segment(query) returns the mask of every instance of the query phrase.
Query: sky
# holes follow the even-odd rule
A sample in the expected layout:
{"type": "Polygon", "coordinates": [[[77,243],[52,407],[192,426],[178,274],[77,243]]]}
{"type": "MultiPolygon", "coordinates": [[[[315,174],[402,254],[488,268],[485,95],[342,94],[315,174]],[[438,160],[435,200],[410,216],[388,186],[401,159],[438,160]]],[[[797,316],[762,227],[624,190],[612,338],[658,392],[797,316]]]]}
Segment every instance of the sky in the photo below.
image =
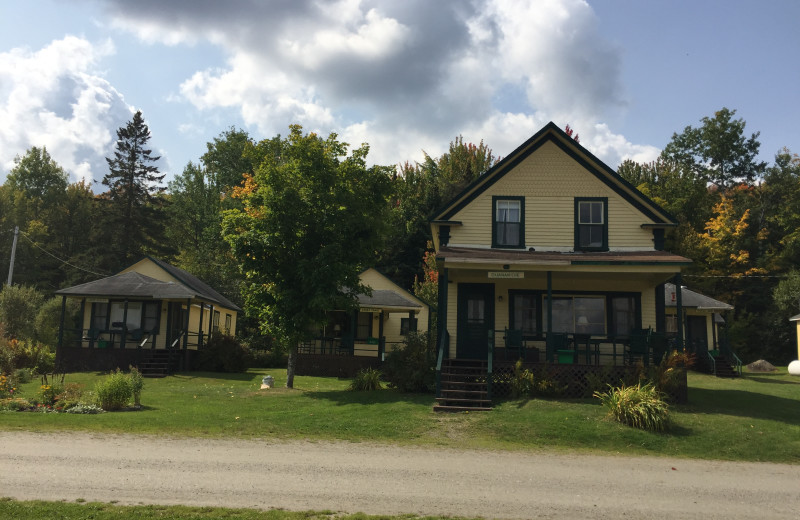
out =
{"type": "Polygon", "coordinates": [[[167,182],[206,152],[206,143],[232,127],[244,129],[256,140],[287,134],[291,123],[325,136],[332,132],[354,147],[368,142],[370,163],[392,165],[439,156],[459,134],[469,143],[483,141],[502,158],[550,121],[576,129],[584,146],[615,170],[624,158],[643,162],[655,159],[674,134],[727,106],[747,122],[746,133],[760,132],[761,159],[770,163],[783,146],[800,153],[800,69],[798,65],[800,4],[795,0],[650,0],[338,0],[137,0],[0,0],[0,183],[30,146],[43,146],[74,180],[100,181],[108,170],[105,158],[113,154],[117,131],[140,109],[152,134],[151,143],[167,182]]]}

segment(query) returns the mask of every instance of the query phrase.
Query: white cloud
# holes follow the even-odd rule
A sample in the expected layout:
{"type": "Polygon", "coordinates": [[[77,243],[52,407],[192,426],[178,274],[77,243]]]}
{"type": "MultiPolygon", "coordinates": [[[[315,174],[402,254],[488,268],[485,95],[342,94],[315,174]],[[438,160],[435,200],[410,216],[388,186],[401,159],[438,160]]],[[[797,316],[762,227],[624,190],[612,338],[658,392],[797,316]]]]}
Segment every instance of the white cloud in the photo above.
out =
{"type": "Polygon", "coordinates": [[[93,71],[100,60],[114,53],[113,43],[109,41],[93,44],[82,38],[68,36],[37,51],[18,48],[0,54],[0,121],[4,122],[0,130],[0,165],[5,175],[14,165],[14,156],[23,155],[31,146],[46,147],[53,158],[72,175],[73,180],[82,179],[91,180],[102,178],[106,167],[104,158],[112,147],[115,138],[113,129],[130,117],[130,109],[124,102],[120,93],[93,71]]]}
{"type": "Polygon", "coordinates": [[[626,96],[620,78],[621,54],[598,30],[598,19],[584,0],[492,0],[485,2],[346,0],[325,3],[314,0],[267,4],[252,0],[233,0],[223,3],[145,0],[134,4],[121,0],[107,1],[116,26],[129,30],[148,43],[189,44],[206,41],[220,47],[228,57],[224,64],[197,71],[180,85],[180,94],[199,111],[215,114],[222,110],[237,110],[245,124],[266,137],[285,132],[292,122],[324,134],[334,130],[353,143],[368,141],[375,161],[393,163],[421,158],[420,149],[440,154],[457,134],[474,141],[482,139],[498,153],[508,153],[548,121],[577,128],[584,144],[613,168],[622,157],[651,157],[655,148],[633,144],[600,123],[626,107],[626,96]],[[511,100],[498,101],[504,92],[520,93],[511,100]]]}

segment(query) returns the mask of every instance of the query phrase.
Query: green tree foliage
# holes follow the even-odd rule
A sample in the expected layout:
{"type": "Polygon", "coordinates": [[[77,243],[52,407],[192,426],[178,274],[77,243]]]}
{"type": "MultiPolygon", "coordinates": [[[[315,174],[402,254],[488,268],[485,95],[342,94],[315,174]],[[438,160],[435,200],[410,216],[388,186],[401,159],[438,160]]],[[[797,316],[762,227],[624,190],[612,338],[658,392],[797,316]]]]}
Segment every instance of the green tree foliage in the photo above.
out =
{"type": "Polygon", "coordinates": [[[347,155],[348,144],[339,142],[334,134],[324,139],[312,133],[304,135],[300,126],[290,126],[290,135],[280,141],[280,154],[266,156],[256,172],[234,193],[244,207],[225,211],[223,231],[246,279],[245,306],[259,321],[264,331],[282,340],[290,351],[286,386],[293,387],[296,346],[316,326],[323,322],[326,311],[332,309],[353,309],[357,304],[356,294],[370,291],[360,283],[359,274],[373,262],[385,228],[385,216],[390,189],[389,167],[366,167],[368,145],[363,145],[347,155]]]}
{"type": "Polygon", "coordinates": [[[394,194],[390,206],[390,230],[379,260],[379,268],[402,287],[408,287],[414,278],[420,274],[420,260],[423,256],[427,242],[431,240],[429,220],[433,213],[498,162],[490,148],[481,141],[478,145],[464,142],[459,135],[449,146],[448,152],[435,159],[426,154],[423,163],[406,163],[400,167],[400,174],[393,178],[394,194]]]}
{"type": "Polygon", "coordinates": [[[5,286],[0,293],[0,321],[3,325],[6,336],[10,338],[25,339],[35,338],[35,318],[45,299],[44,295],[33,287],[16,285],[14,286],[5,286]]]}
{"type": "Polygon", "coordinates": [[[112,158],[106,158],[110,171],[101,182],[108,187],[108,215],[103,224],[108,231],[107,260],[110,270],[115,271],[135,261],[148,252],[162,252],[166,250],[164,237],[163,198],[159,196],[165,189],[161,184],[165,174],[160,174],[156,164],[161,156],[153,156],[148,144],[151,137],[149,129],[145,123],[141,111],[137,111],[131,121],[117,130],[116,149],[112,158]]]}
{"type": "Polygon", "coordinates": [[[758,140],[759,132],[753,133],[748,139],[744,132],[746,124],[743,119],[732,119],[736,112],[723,107],[711,117],[701,118],[702,125],[698,127],[687,126],[681,134],[674,133],[671,140],[662,152],[662,158],[671,160],[689,167],[696,176],[706,182],[713,183],[723,190],[740,181],[752,182],[763,175],[766,163],[757,160],[760,144],[758,140]]]}
{"type": "Polygon", "coordinates": [[[61,166],[55,162],[45,148],[31,147],[24,156],[14,158],[15,166],[7,176],[6,185],[17,197],[23,197],[31,206],[30,210],[34,213],[56,206],[64,195],[68,181],[68,175],[61,166]]]}

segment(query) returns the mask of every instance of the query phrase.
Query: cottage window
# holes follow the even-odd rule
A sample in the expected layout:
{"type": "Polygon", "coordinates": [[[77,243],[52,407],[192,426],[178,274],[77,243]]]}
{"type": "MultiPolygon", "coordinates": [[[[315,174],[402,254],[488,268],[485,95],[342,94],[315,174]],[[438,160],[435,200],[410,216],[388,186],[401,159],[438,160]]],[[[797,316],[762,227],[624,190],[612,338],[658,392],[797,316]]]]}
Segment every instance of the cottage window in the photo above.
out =
{"type": "Polygon", "coordinates": [[[415,332],[418,330],[417,319],[415,318],[401,318],[400,329],[400,334],[404,336],[409,334],[409,332],[415,332]]]}
{"type": "Polygon", "coordinates": [[[214,332],[218,332],[219,330],[220,316],[220,312],[218,311],[214,311],[212,321],[212,329],[214,332]]]}
{"type": "Polygon", "coordinates": [[[367,340],[371,336],[372,330],[372,313],[362,312],[358,312],[357,324],[356,339],[361,340],[367,340]]]}
{"type": "Polygon", "coordinates": [[[630,334],[633,329],[639,328],[636,317],[636,299],[632,296],[620,296],[611,298],[611,318],[612,334],[616,336],[626,336],[630,334]]]}
{"type": "MultiPolygon", "coordinates": [[[[552,304],[552,324],[554,332],[578,333],[582,334],[605,335],[606,299],[601,296],[568,296],[566,297],[554,297],[552,304]]],[[[547,301],[545,297],[545,311],[547,308],[547,301]]],[[[546,319],[544,329],[547,330],[546,319]]]]}
{"type": "Polygon", "coordinates": [[[493,226],[492,230],[493,234],[493,247],[504,248],[524,248],[524,198],[520,197],[493,197],[493,226]]]}
{"type": "Polygon", "coordinates": [[[104,330],[108,328],[108,310],[109,306],[107,302],[94,302],[92,305],[91,327],[97,330],[104,330]]]}
{"type": "Polygon", "coordinates": [[[227,313],[226,312],[225,323],[225,331],[226,335],[231,333],[232,323],[232,315],[227,313]]]}
{"type": "Polygon", "coordinates": [[[511,319],[510,328],[517,330],[521,330],[525,336],[538,335],[540,330],[538,309],[539,295],[531,293],[518,293],[511,296],[511,319]]]}
{"type": "Polygon", "coordinates": [[[576,199],[575,234],[575,250],[608,250],[607,203],[607,199],[603,198],[592,198],[590,199],[576,199]]]}

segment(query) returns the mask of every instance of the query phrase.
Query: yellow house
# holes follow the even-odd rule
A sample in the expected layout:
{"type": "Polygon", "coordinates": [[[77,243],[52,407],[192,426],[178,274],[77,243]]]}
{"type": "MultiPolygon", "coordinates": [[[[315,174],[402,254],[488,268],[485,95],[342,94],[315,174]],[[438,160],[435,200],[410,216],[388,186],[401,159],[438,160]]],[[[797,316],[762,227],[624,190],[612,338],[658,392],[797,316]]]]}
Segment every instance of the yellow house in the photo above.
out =
{"type": "Polygon", "coordinates": [[[622,365],[641,355],[633,338],[665,333],[665,283],[676,278],[680,302],[680,271],[690,260],[664,250],[664,230],[677,225],[675,219],[552,123],[548,124],[440,209],[430,223],[440,270],[438,347],[442,358],[488,361],[524,357],[526,361],[596,365],[622,365]]]}
{"type": "Polygon", "coordinates": [[[341,354],[377,358],[393,350],[403,343],[409,332],[426,332],[428,328],[429,310],[427,305],[409,292],[403,289],[375,269],[369,268],[360,274],[360,279],[363,284],[371,288],[371,295],[358,294],[359,312],[331,311],[327,313],[327,322],[320,331],[315,331],[315,339],[300,346],[299,354],[341,354]]]}
{"type": "MultiPolygon", "coordinates": [[[[142,362],[141,350],[158,351],[195,351],[202,348],[213,332],[220,331],[235,336],[238,314],[241,309],[205,283],[186,271],[155,258],[148,256],[113,276],[56,291],[63,299],[64,305],[67,298],[79,299],[81,304],[80,321],[78,330],[63,326],[63,313],[59,339],[57,361],[61,368],[112,369],[142,362]]],[[[187,362],[190,354],[175,357],[187,362]]]]}

